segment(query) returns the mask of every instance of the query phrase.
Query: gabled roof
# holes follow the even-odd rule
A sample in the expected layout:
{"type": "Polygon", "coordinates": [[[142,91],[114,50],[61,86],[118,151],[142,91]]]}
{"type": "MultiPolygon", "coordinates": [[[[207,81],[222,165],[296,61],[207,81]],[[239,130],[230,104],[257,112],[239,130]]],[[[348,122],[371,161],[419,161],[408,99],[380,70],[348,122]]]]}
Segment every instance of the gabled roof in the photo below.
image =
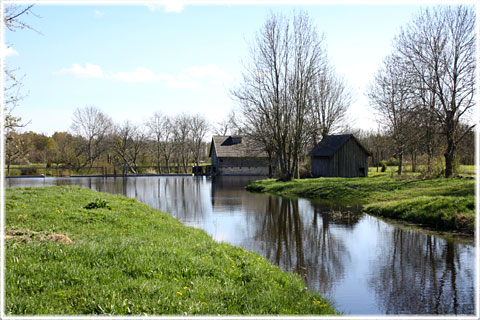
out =
{"type": "Polygon", "coordinates": [[[323,137],[320,143],[318,143],[310,153],[310,156],[323,157],[329,157],[333,155],[340,147],[350,139],[354,139],[363,150],[369,155],[372,154],[351,134],[343,134],[341,135],[330,135],[323,137]]]}
{"type": "Polygon", "coordinates": [[[267,156],[266,152],[264,152],[259,144],[253,140],[247,137],[233,136],[214,136],[213,135],[209,153],[209,157],[211,157],[213,148],[215,149],[217,157],[229,157],[233,158],[244,157],[257,157],[266,158],[267,156]]]}

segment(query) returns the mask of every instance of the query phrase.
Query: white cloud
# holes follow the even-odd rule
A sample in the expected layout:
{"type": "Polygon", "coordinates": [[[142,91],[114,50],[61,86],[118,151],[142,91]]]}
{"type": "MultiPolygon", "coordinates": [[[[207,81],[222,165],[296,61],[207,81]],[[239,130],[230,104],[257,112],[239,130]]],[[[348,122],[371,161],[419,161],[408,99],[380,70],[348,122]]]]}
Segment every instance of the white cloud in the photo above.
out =
{"type": "Polygon", "coordinates": [[[104,13],[100,11],[96,10],[94,10],[94,17],[96,18],[100,18],[104,16],[104,13]]]}
{"type": "Polygon", "coordinates": [[[104,76],[103,72],[100,66],[86,63],[84,68],[80,64],[75,64],[70,68],[63,68],[56,74],[67,74],[72,75],[79,78],[103,78],[104,76]]]}
{"type": "Polygon", "coordinates": [[[0,55],[4,57],[13,56],[19,56],[19,53],[11,46],[5,45],[7,44],[2,44],[1,50],[0,51],[0,55]]]}
{"type": "Polygon", "coordinates": [[[133,83],[138,82],[145,82],[164,81],[168,81],[172,79],[171,75],[160,73],[155,73],[149,69],[141,67],[137,67],[134,72],[118,72],[114,74],[109,76],[109,78],[125,82],[133,83]]]}
{"type": "Polygon", "coordinates": [[[151,11],[162,10],[162,9],[166,12],[173,12],[178,13],[182,12],[185,6],[185,1],[183,0],[165,0],[156,4],[146,4],[146,5],[150,10],[151,11]]]}
{"type": "Polygon", "coordinates": [[[101,78],[115,80],[128,83],[141,83],[162,82],[166,87],[173,88],[199,88],[203,85],[217,85],[232,78],[229,73],[214,64],[210,64],[203,66],[195,66],[183,69],[176,74],[158,73],[144,67],[138,67],[133,71],[121,71],[114,73],[104,73],[100,66],[86,63],[84,67],[76,63],[70,68],[63,68],[54,74],[65,74],[72,75],[78,78],[101,78]]]}

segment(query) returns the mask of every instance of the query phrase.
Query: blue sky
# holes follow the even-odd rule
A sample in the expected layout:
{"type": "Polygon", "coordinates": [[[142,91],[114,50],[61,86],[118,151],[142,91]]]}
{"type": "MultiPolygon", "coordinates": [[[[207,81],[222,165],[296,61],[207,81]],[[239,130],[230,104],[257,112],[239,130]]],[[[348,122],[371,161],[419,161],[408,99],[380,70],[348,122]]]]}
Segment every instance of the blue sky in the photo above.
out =
{"type": "Polygon", "coordinates": [[[324,33],[328,54],[338,72],[343,75],[355,92],[356,101],[350,108],[351,126],[373,130],[376,126],[364,91],[381,61],[390,51],[393,38],[421,7],[409,5],[384,6],[376,5],[310,5],[306,6],[268,5],[190,5],[175,8],[156,5],[64,5],[37,5],[34,11],[40,18],[32,17],[25,21],[43,34],[27,30],[13,32],[5,31],[6,43],[12,47],[6,59],[7,66],[18,68],[25,77],[23,81],[24,91],[29,95],[14,112],[30,123],[25,129],[48,134],[69,129],[75,108],[91,105],[98,107],[119,123],[128,120],[141,122],[157,111],[170,115],[181,113],[202,113],[213,123],[222,120],[235,105],[228,92],[240,81],[243,60],[248,60],[248,44],[270,14],[280,12],[290,15],[294,9],[306,10],[320,32],[324,33]]]}

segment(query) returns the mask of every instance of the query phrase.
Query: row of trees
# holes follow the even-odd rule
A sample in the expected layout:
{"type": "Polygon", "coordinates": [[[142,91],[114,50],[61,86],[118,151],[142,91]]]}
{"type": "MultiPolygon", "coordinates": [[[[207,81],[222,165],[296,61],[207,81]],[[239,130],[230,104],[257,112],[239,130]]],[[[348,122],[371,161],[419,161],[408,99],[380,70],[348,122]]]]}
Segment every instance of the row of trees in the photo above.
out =
{"type": "MultiPolygon", "coordinates": [[[[175,117],[168,117],[156,113],[142,124],[125,123],[116,127],[120,131],[110,130],[103,134],[79,135],[73,132],[57,132],[50,136],[33,132],[19,133],[14,131],[9,133],[10,140],[16,143],[7,142],[5,157],[7,168],[12,164],[28,165],[34,164],[66,166],[76,170],[93,166],[103,166],[111,169],[127,167],[132,172],[137,172],[140,167],[157,167],[156,171],[168,172],[167,167],[176,167],[175,172],[186,171],[187,164],[207,162],[208,135],[200,139],[201,133],[194,136],[191,130],[186,139],[182,139],[180,124],[194,127],[192,117],[182,115],[175,117]],[[172,128],[172,124],[179,128],[176,133],[172,128]]],[[[418,151],[425,147],[422,143],[411,146],[405,150],[402,168],[408,166],[413,171],[422,171],[426,174],[437,176],[442,174],[445,166],[442,152],[445,148],[445,143],[441,136],[437,135],[430,141],[431,156],[418,151]],[[417,165],[426,165],[430,160],[432,169],[428,173],[423,166],[418,170],[417,165]]],[[[364,131],[366,130],[341,128],[354,134],[368,150],[372,151],[371,166],[378,166],[380,161],[385,161],[390,165],[398,165],[400,161],[396,149],[391,147],[395,144],[395,139],[388,131],[378,130],[364,131]]],[[[474,131],[469,131],[457,147],[459,154],[456,163],[473,165],[475,157],[474,142],[474,131]]],[[[215,134],[225,135],[236,131],[234,114],[231,114],[227,119],[213,128],[215,134]]],[[[302,163],[303,176],[308,176],[308,160],[302,163]]],[[[92,108],[84,108],[83,113],[92,108]]],[[[103,114],[100,118],[107,117],[103,114]]]]}
{"type": "Polygon", "coordinates": [[[138,166],[156,166],[158,172],[169,172],[171,166],[175,166],[185,172],[191,163],[198,165],[206,158],[207,147],[204,141],[210,126],[204,117],[200,115],[188,115],[182,114],[174,117],[170,117],[157,112],[144,123],[138,125],[127,120],[122,124],[115,124],[110,117],[97,108],[92,106],[75,110],[70,132],[56,132],[50,137],[32,132],[23,133],[11,132],[9,137],[17,142],[7,144],[6,161],[8,169],[12,163],[44,163],[65,166],[76,170],[98,166],[110,167],[114,169],[124,168],[133,173],[138,173],[138,166]]]}
{"type": "MultiPolygon", "coordinates": [[[[380,128],[376,130],[367,130],[354,129],[350,130],[372,154],[370,161],[370,165],[379,168],[384,163],[390,166],[397,166],[396,173],[403,173],[407,170],[413,172],[420,172],[426,177],[440,177],[445,175],[445,161],[444,152],[446,145],[443,137],[437,134],[431,139],[429,145],[430,151],[428,154],[424,151],[427,147],[422,140],[413,141],[404,149],[402,157],[402,162],[395,146],[395,138],[389,130],[384,130],[380,128]]],[[[455,169],[459,169],[459,165],[475,165],[475,132],[470,130],[457,146],[458,155],[455,160],[455,169]]],[[[466,130],[467,124],[461,124],[462,130],[466,130]]]]}
{"type": "Polygon", "coordinates": [[[471,133],[476,121],[472,118],[472,112],[475,105],[475,38],[475,15],[472,7],[458,6],[454,7],[440,7],[425,10],[415,17],[400,33],[394,40],[393,52],[386,58],[377,73],[368,93],[372,105],[378,111],[382,123],[391,137],[399,160],[398,173],[402,173],[403,156],[407,152],[413,154],[426,154],[428,171],[432,171],[432,160],[438,135],[443,137],[445,165],[445,176],[450,177],[454,172],[455,159],[459,144],[471,133]]]}

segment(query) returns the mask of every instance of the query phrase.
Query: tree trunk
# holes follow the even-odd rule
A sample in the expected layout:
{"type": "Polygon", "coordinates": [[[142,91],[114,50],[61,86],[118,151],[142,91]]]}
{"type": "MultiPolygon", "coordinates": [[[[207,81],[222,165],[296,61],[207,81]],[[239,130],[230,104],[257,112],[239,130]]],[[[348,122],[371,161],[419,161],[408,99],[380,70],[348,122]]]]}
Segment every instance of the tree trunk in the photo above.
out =
{"type": "Polygon", "coordinates": [[[433,150],[432,144],[430,141],[427,146],[427,173],[430,174],[431,174],[432,170],[433,150]]]}
{"type": "Polygon", "coordinates": [[[403,152],[400,152],[398,156],[399,157],[398,170],[398,174],[399,176],[402,175],[403,159],[403,152]]]}
{"type": "Polygon", "coordinates": [[[169,163],[169,159],[168,157],[164,157],[167,169],[167,173],[169,174],[170,172],[169,163]]]}
{"type": "Polygon", "coordinates": [[[456,147],[455,142],[453,139],[449,138],[447,140],[447,149],[444,155],[445,159],[445,177],[448,178],[452,177],[454,173],[454,169],[455,153],[456,147]]]}
{"type": "Polygon", "coordinates": [[[412,172],[416,172],[416,151],[412,151],[411,158],[412,156],[412,172]]]}

